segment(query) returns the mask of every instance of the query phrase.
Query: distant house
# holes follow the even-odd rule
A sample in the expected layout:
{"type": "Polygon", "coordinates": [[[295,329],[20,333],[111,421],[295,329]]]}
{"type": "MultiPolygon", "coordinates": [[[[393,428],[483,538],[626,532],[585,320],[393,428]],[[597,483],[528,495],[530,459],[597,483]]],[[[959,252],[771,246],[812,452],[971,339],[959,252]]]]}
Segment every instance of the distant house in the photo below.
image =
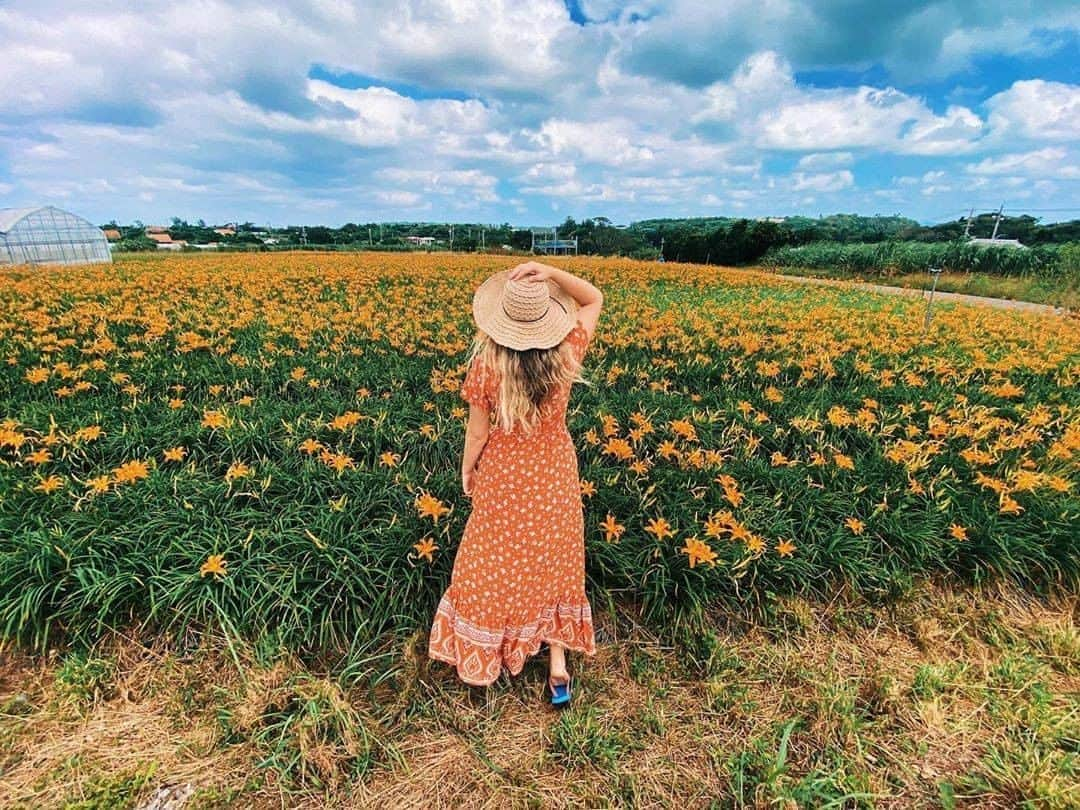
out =
{"type": "Polygon", "coordinates": [[[231,227],[222,227],[220,228],[215,228],[214,231],[217,234],[223,236],[235,236],[236,232],[235,228],[231,227]]]}
{"type": "Polygon", "coordinates": [[[118,241],[122,238],[120,231],[117,229],[104,229],[104,234],[107,240],[111,242],[118,241]]]}
{"type": "Polygon", "coordinates": [[[149,225],[151,226],[146,226],[145,231],[146,235],[157,234],[168,234],[168,227],[161,225],[149,225]]]}
{"type": "Polygon", "coordinates": [[[187,244],[185,240],[174,241],[168,233],[151,232],[148,227],[146,234],[148,238],[157,243],[157,249],[162,250],[179,250],[187,244]]]}
{"type": "Polygon", "coordinates": [[[418,245],[431,245],[435,243],[435,238],[430,236],[414,236],[410,235],[405,237],[405,240],[411,244],[418,245]]]}
{"type": "Polygon", "coordinates": [[[988,238],[972,237],[967,241],[972,244],[983,246],[1006,247],[1024,249],[1029,249],[1024,245],[1017,239],[1004,239],[1000,238],[994,239],[988,238]]]}

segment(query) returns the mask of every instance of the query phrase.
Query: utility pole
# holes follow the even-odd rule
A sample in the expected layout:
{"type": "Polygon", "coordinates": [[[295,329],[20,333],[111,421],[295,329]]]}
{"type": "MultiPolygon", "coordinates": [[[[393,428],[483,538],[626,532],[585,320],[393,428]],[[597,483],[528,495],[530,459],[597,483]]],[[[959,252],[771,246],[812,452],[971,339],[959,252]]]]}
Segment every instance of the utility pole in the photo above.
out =
{"type": "Polygon", "coordinates": [[[454,236],[453,237],[454,227],[451,223],[449,230],[449,248],[452,252],[453,248],[453,244],[454,236]]]}
{"type": "Polygon", "coordinates": [[[993,231],[991,238],[991,242],[995,240],[997,235],[999,226],[1002,216],[1003,207],[1004,203],[1002,203],[997,214],[995,218],[995,223],[993,231]]]}
{"type": "Polygon", "coordinates": [[[964,234],[964,238],[967,239],[970,237],[970,231],[972,224],[973,217],[973,213],[974,209],[972,207],[969,213],[965,227],[964,234]]]}

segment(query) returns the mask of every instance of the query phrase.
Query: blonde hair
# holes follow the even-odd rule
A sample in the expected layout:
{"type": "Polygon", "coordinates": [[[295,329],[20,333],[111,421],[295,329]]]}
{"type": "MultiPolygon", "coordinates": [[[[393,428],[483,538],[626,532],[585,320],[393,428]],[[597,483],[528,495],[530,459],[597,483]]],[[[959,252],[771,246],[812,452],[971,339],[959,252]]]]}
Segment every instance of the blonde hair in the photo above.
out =
{"type": "Polygon", "coordinates": [[[547,396],[559,386],[570,386],[577,381],[591,387],[594,383],[581,374],[582,366],[577,366],[572,347],[565,341],[551,348],[516,350],[498,344],[479,329],[475,335],[466,364],[470,365],[477,356],[485,368],[497,374],[499,385],[496,407],[494,411],[495,422],[507,432],[519,423],[526,434],[531,433],[539,423],[541,405],[547,396]]]}

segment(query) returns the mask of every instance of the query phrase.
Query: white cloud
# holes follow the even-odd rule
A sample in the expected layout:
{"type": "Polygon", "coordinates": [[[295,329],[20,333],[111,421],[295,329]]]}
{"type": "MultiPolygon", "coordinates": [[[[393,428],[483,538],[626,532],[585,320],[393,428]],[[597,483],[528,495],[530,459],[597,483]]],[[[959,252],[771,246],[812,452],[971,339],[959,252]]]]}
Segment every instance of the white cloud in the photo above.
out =
{"type": "Polygon", "coordinates": [[[828,153],[812,153],[804,156],[797,162],[797,169],[808,171],[819,171],[851,165],[855,156],[850,152],[830,152],[828,153]]]}
{"type": "Polygon", "coordinates": [[[1010,88],[989,98],[985,104],[990,111],[989,124],[998,138],[1017,137],[1048,141],[1074,141],[1080,138],[1080,85],[1034,79],[1015,82],[1010,88]]]}
{"type": "Polygon", "coordinates": [[[1025,177],[1041,177],[1067,179],[1080,179],[1080,169],[1079,156],[1063,147],[1047,147],[1030,152],[1005,154],[995,157],[988,157],[977,163],[967,164],[965,168],[970,174],[995,176],[1004,175],[1021,175],[1025,177]]]}
{"type": "Polygon", "coordinates": [[[423,202],[423,196],[415,192],[400,190],[380,190],[375,192],[375,197],[377,201],[394,207],[414,207],[423,202]]]}
{"type": "Polygon", "coordinates": [[[799,151],[811,151],[862,148],[913,154],[953,154],[971,151],[982,133],[983,121],[971,110],[954,104],[942,115],[936,115],[924,101],[892,87],[878,88],[868,86],[822,89],[797,85],[791,65],[776,53],[765,52],[752,55],[736,69],[730,81],[714,83],[702,91],[703,105],[690,119],[698,123],[713,121],[731,122],[740,133],[765,148],[799,151]]]}
{"type": "Polygon", "coordinates": [[[494,176],[475,169],[465,170],[444,170],[412,169],[389,167],[375,172],[376,179],[402,186],[408,186],[422,190],[426,194],[457,194],[465,191],[471,198],[486,202],[493,202],[499,199],[495,189],[499,179],[494,176]]]}
{"type": "Polygon", "coordinates": [[[819,192],[835,192],[851,187],[854,183],[853,173],[847,169],[834,172],[811,174],[800,172],[793,173],[794,187],[795,191],[809,190],[819,192]]]}
{"type": "MultiPolygon", "coordinates": [[[[819,0],[741,0],[705,6],[696,0],[585,0],[582,9],[599,24],[574,25],[562,0],[513,3],[506,0],[371,0],[201,0],[193,7],[152,0],[136,5],[109,0],[90,6],[63,0],[12,0],[0,7],[0,190],[16,204],[61,196],[119,217],[150,202],[164,215],[240,217],[248,207],[283,220],[311,211],[353,221],[394,211],[435,210],[488,220],[551,196],[563,198],[562,211],[617,215],[693,214],[695,205],[759,206],[762,214],[820,195],[846,191],[843,202],[867,206],[875,195],[866,178],[903,174],[888,191],[910,201],[916,189],[959,194],[981,179],[1074,202],[1075,134],[1080,126],[1076,84],[1021,80],[978,106],[976,92],[927,100],[895,86],[818,87],[795,80],[806,69],[862,69],[883,63],[890,83],[897,82],[896,66],[922,59],[930,70],[965,63],[975,52],[1034,52],[1053,37],[1034,34],[1021,9],[1002,4],[996,15],[965,16],[959,0],[881,11],[862,1],[841,7],[819,0]],[[1017,185],[1016,177],[1059,181],[1053,192],[1017,185]],[[790,177],[777,173],[785,151],[798,161],[790,177]],[[930,181],[917,155],[937,156],[930,181]],[[972,106],[944,105],[959,97],[972,106]],[[850,169],[861,166],[858,187],[850,169]]],[[[1052,32],[1080,15],[1056,8],[1030,17],[1052,32]]]]}

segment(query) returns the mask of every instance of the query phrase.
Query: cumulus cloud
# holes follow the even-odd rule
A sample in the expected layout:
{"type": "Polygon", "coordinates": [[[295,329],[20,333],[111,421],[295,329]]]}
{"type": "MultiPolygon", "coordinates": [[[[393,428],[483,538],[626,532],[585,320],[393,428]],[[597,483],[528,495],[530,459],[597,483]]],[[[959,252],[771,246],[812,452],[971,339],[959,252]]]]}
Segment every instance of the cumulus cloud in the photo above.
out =
{"type": "Polygon", "coordinates": [[[801,191],[808,190],[820,192],[835,192],[851,187],[854,183],[854,177],[852,172],[848,170],[839,170],[841,171],[812,174],[801,172],[794,172],[793,177],[794,183],[793,187],[795,191],[801,191]]]}
{"type": "Polygon", "coordinates": [[[1039,140],[1061,141],[1076,140],[1080,137],[1080,85],[1034,79],[1017,81],[1007,90],[993,96],[987,100],[986,105],[990,111],[989,120],[990,125],[999,137],[1018,137],[1039,140]]]}
{"type": "Polygon", "coordinates": [[[1080,11],[1067,0],[1019,0],[940,0],[932,4],[911,2],[884,4],[876,0],[853,0],[839,4],[833,0],[732,0],[708,4],[695,0],[676,0],[651,5],[638,15],[621,17],[619,59],[633,72],[657,76],[697,88],[727,78],[749,52],[771,50],[787,54],[798,70],[812,70],[828,65],[859,69],[882,63],[893,75],[905,79],[935,78],[970,68],[975,57],[986,53],[1011,55],[1044,54],[1064,44],[1047,36],[1047,31],[1073,36],[1080,27],[1080,11]]]}
{"type": "Polygon", "coordinates": [[[810,88],[797,85],[791,65],[777,53],[765,52],[752,55],[736,69],[730,81],[716,82],[704,89],[705,104],[693,117],[697,123],[711,120],[734,121],[737,128],[747,136],[756,135],[756,144],[769,148],[800,151],[832,149],[873,148],[912,154],[950,154],[970,151],[983,131],[983,121],[968,108],[952,105],[941,116],[934,113],[924,101],[892,87],[810,88]]]}
{"type": "Polygon", "coordinates": [[[977,163],[969,164],[965,167],[967,172],[977,175],[995,176],[1004,175],[1020,175],[1026,177],[1044,177],[1068,179],[1080,179],[1080,155],[1063,147],[1048,147],[1025,153],[1012,153],[983,159],[977,163]]]}
{"type": "Polygon", "coordinates": [[[90,5],[51,0],[13,0],[0,7],[0,190],[9,205],[68,199],[103,217],[266,217],[292,222],[307,212],[329,221],[395,218],[425,211],[491,220],[504,217],[506,206],[535,219],[552,209],[623,217],[694,213],[699,204],[770,214],[827,194],[847,208],[876,205],[867,178],[891,175],[890,160],[907,162],[894,172],[917,178],[939,161],[950,171],[934,182],[892,185],[888,198],[918,206],[919,190],[958,194],[983,179],[1030,177],[1066,202],[1076,198],[1069,170],[1050,171],[1061,147],[1060,166],[1077,163],[1070,143],[1080,127],[1078,85],[1027,76],[982,102],[985,91],[927,98],[905,89],[903,77],[958,69],[980,53],[1052,53],[1080,18],[1070,3],[1044,2],[1036,15],[1028,3],[995,2],[992,15],[957,0],[886,8],[864,0],[839,5],[818,0],[742,0],[710,5],[688,0],[579,1],[585,24],[576,24],[562,0],[529,3],[428,0],[353,2],[346,0],[203,0],[193,7],[154,0],[135,5],[109,0],[90,5]]]}
{"type": "Polygon", "coordinates": [[[809,171],[819,171],[849,165],[855,160],[852,152],[843,152],[819,153],[811,153],[800,158],[797,164],[797,169],[809,171]]]}

